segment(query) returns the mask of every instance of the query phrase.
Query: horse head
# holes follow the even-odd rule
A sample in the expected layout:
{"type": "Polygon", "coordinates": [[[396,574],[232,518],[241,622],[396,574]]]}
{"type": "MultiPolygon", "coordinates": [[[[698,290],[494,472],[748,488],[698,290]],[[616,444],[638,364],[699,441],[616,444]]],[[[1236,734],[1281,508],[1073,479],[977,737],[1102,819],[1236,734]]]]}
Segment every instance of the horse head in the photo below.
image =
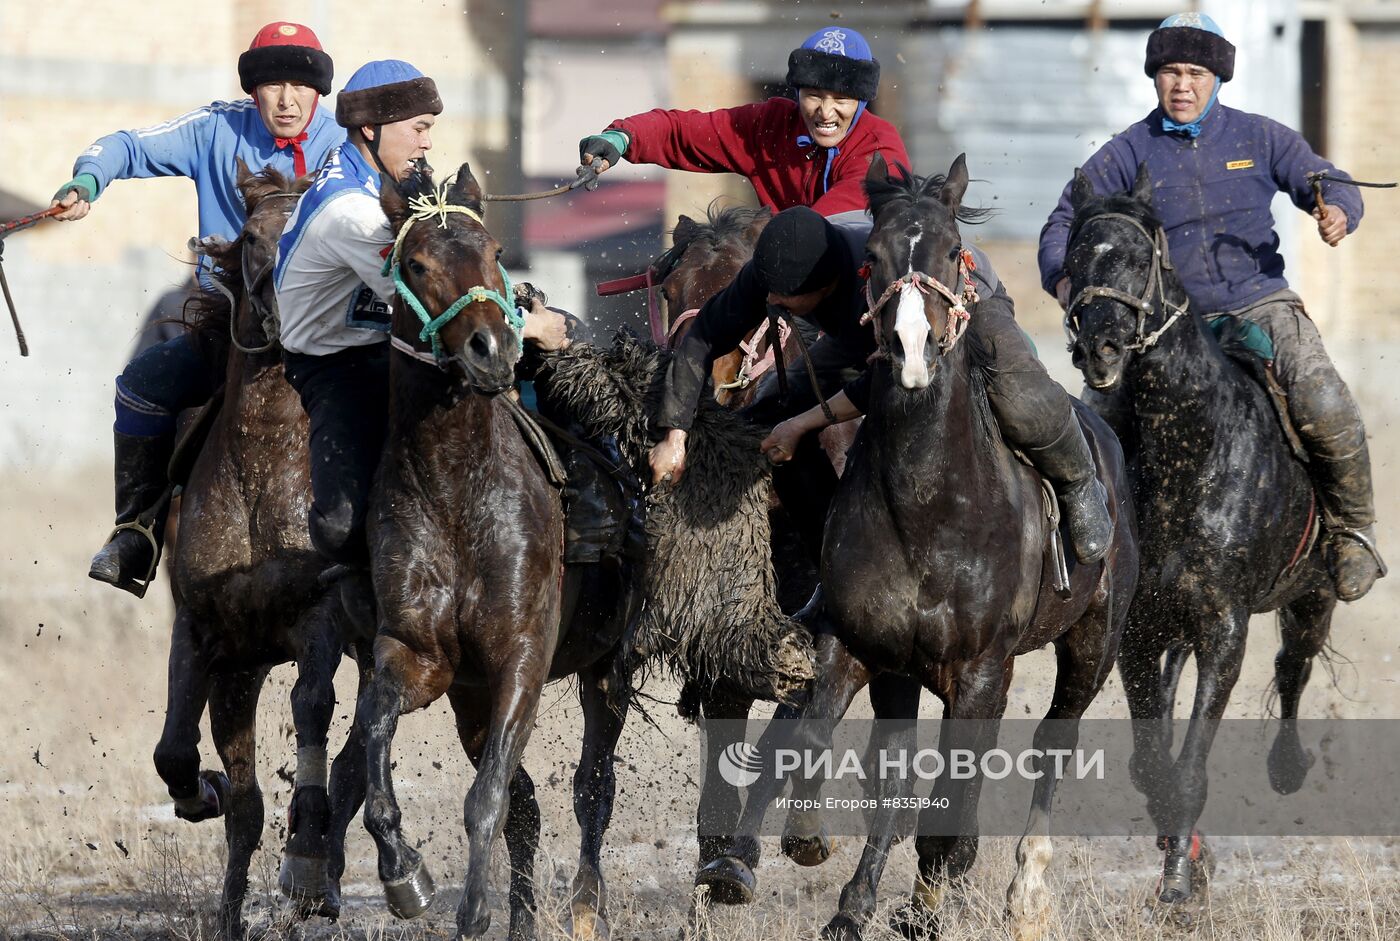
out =
{"type": "Polygon", "coordinates": [[[503,249],[482,223],[482,190],[465,162],[454,179],[435,187],[428,167],[417,168],[403,183],[386,185],[380,199],[396,239],[389,262],[400,298],[391,328],[396,338],[414,345],[429,342],[440,365],[456,364],[470,388],[488,396],[510,388],[522,347],[511,285],[499,260],[503,249]]]}
{"type": "Polygon", "coordinates": [[[1178,296],[1181,290],[1170,265],[1165,236],[1151,204],[1152,184],[1146,164],[1140,166],[1130,192],[1098,196],[1084,171],[1077,169],[1070,193],[1074,211],[1064,269],[1070,280],[1070,300],[1065,319],[1073,365],[1083,373],[1089,387],[1107,392],[1119,386],[1134,355],[1150,348],[1163,329],[1185,309],[1168,303],[1168,294],[1178,296]],[[1178,311],[1169,317],[1168,308],[1178,311]]]}
{"type": "Polygon", "coordinates": [[[729,284],[742,266],[751,256],[759,234],[772,217],[768,208],[733,207],[719,208],[717,200],[709,205],[703,223],[683,214],[672,232],[673,246],[653,263],[667,311],[666,323],[669,328],[683,312],[697,308],[729,284]]]}
{"type": "Polygon", "coordinates": [[[864,183],[875,222],[867,242],[866,269],[871,308],[881,348],[887,352],[900,385],[907,390],[926,389],[942,355],[953,348],[967,319],[966,304],[970,299],[969,265],[957,221],[976,221],[986,216],[984,210],[964,210],[961,205],[969,180],[964,154],[956,159],[946,176],[918,177],[900,164],[891,175],[883,157],[878,154],[872,161],[864,183]]]}
{"type": "MultiPolygon", "coordinates": [[[[238,285],[252,321],[262,332],[266,339],[253,341],[257,346],[244,351],[262,351],[274,345],[281,329],[272,275],[280,236],[297,200],[313,180],[309,175],[293,181],[270,167],[255,173],[249,170],[241,158],[236,158],[238,186],[244,200],[247,220],[238,238],[232,242],[217,236],[191,240],[190,249],[210,258],[221,275],[217,286],[238,285]]],[[[239,322],[245,311],[229,296],[233,318],[233,336],[255,336],[259,331],[239,322]]]]}

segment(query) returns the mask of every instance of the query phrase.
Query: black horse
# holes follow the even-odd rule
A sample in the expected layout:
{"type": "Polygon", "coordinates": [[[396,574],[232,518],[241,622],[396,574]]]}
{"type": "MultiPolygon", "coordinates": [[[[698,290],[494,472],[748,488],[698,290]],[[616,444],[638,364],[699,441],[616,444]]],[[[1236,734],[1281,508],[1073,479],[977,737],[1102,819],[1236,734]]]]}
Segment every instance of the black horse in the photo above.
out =
{"type": "MultiPolygon", "coordinates": [[[[1054,699],[1034,738],[1037,749],[1076,747],[1079,718],[1104,683],[1113,662],[1137,572],[1136,534],[1119,444],[1103,422],[1082,406],[1076,411],[1089,440],[1116,526],[1110,551],[1103,563],[1070,566],[1067,598],[1054,591],[1055,569],[1040,481],[1003,443],[986,398],[983,357],[974,333],[959,340],[954,306],[968,270],[956,221],[969,176],[962,156],[944,177],[892,179],[877,156],[865,183],[876,222],[867,245],[873,285],[898,284],[898,299],[873,311],[885,359],[878,363],[867,414],[828,517],[822,562],[825,619],[817,643],[817,677],[793,747],[818,753],[830,747],[834,725],[868,683],[877,720],[914,718],[922,688],[934,692],[946,705],[939,750],[966,748],[979,755],[994,746],[1016,655],[1053,643],[1058,658],[1054,699]]],[[[919,868],[911,903],[900,916],[911,930],[932,925],[943,890],[966,872],[976,858],[979,780],[951,781],[948,811],[925,810],[916,842],[919,868]]],[[[1007,903],[1016,938],[1036,938],[1045,930],[1050,900],[1042,878],[1051,856],[1048,824],[1056,777],[1050,772],[1038,780],[1007,903]]],[[[854,939],[870,915],[901,811],[884,807],[876,812],[867,846],[824,936],[854,939]]],[[[759,793],[767,778],[749,794],[739,839],[704,875],[718,893],[739,900],[752,892],[757,828],[773,795],[759,793]]],[[[877,723],[875,748],[913,750],[913,723],[877,723]]],[[[816,819],[789,816],[784,851],[823,839],[816,819]]],[[[816,798],[817,781],[797,781],[793,800],[816,798]]],[[[903,782],[881,782],[880,798],[902,796],[903,782]]]]}
{"type": "Polygon", "coordinates": [[[1073,359],[1091,389],[1108,392],[1124,386],[1134,414],[1128,439],[1137,441],[1130,472],[1142,535],[1142,580],[1130,613],[1119,663],[1134,723],[1133,783],[1144,793],[1166,857],[1158,898],[1169,905],[1185,901],[1207,873],[1203,847],[1195,828],[1207,797],[1207,754],[1241,667],[1250,614],[1279,610],[1282,645],[1275,662],[1282,721],[1268,761],[1271,786],[1285,795],[1300,788],[1312,760],[1299,743],[1296,726],[1297,706],[1314,659],[1327,640],[1335,599],[1316,536],[1316,506],[1307,470],[1294,456],[1267,392],[1241,363],[1227,355],[1199,311],[1193,309],[1167,254],[1166,238],[1151,206],[1151,182],[1144,164],[1130,193],[1097,197],[1088,178],[1077,172],[1071,195],[1075,211],[1066,263],[1073,297],[1067,316],[1073,359]],[[1186,657],[1194,653],[1199,677],[1190,723],[1177,758],[1171,757],[1171,721],[1177,680],[1186,657]]]}

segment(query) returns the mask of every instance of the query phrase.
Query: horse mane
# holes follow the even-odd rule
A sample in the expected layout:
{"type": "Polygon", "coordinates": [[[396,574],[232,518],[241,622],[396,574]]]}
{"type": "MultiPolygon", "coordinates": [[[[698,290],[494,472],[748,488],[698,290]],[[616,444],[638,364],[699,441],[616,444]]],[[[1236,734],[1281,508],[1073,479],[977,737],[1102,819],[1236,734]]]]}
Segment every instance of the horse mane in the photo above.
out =
{"type": "Polygon", "coordinates": [[[1162,225],[1152,206],[1134,197],[1129,192],[1120,192],[1101,196],[1096,196],[1083,204],[1074,212],[1069,231],[1069,242],[1072,243],[1081,227],[1095,217],[1109,213],[1121,213],[1139,221],[1150,232],[1154,231],[1162,225]]]}
{"type": "MultiPolygon", "coordinates": [[[[902,164],[896,162],[891,173],[883,180],[867,178],[863,183],[869,202],[872,216],[879,216],[884,209],[896,202],[903,202],[913,205],[926,200],[939,201],[946,182],[946,175],[917,176],[902,164]]],[[[970,224],[979,224],[986,221],[995,212],[993,208],[960,206],[954,208],[954,215],[957,221],[970,224]]]]}
{"type": "Polygon", "coordinates": [[[758,220],[771,218],[771,210],[767,207],[721,206],[724,197],[717,197],[706,207],[706,220],[683,228],[679,226],[672,230],[673,242],[672,247],[655,258],[653,265],[658,279],[664,279],[693,244],[707,244],[713,251],[729,241],[744,245],[747,234],[758,220]]]}

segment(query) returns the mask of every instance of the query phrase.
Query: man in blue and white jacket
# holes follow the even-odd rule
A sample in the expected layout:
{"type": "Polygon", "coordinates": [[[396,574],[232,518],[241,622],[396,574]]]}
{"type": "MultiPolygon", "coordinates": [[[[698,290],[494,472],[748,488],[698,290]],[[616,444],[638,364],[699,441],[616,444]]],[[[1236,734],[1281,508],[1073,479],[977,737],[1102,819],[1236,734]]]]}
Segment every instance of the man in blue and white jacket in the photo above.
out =
{"type": "MultiPolygon", "coordinates": [[[[112,180],[182,175],[194,181],[198,192],[199,237],[219,236],[233,241],[240,233],[247,215],[236,182],[238,158],[254,171],[269,167],[294,178],[315,169],[345,134],[317,104],[331,89],[334,65],[309,27],[278,21],[262,28],[237,63],[241,87],[252,97],[232,102],[216,102],[167,122],[143,129],[120,131],[100,138],[76,160],[72,179],[57,190],[53,204],[68,207],[57,219],[81,220],[112,180]]],[[[164,518],[156,520],[148,534],[136,517],[156,503],[168,485],[167,468],[173,448],[177,413],[208,401],[222,379],[222,367],[207,361],[187,334],[146,349],[135,357],[116,381],[115,462],[117,529],[92,561],[89,576],[140,595],[154,572],[153,546],[163,530],[164,518]]]]}
{"type": "MultiPolygon", "coordinates": [[[[1230,313],[1260,326],[1269,336],[1275,349],[1274,370],[1288,397],[1290,418],[1311,458],[1310,469],[1324,511],[1330,564],[1339,599],[1354,601],[1368,592],[1382,568],[1374,544],[1374,508],[1370,465],[1362,418],[1348,389],[1331,362],[1299,296],[1288,288],[1271,210],[1272,198],[1280,190],[1316,219],[1319,237],[1333,247],[1356,228],[1364,209],[1357,188],[1323,183],[1325,210],[1318,211],[1307,173],[1326,170],[1332,177],[1350,178],[1312,151],[1300,134],[1266,117],[1229,108],[1217,101],[1220,86],[1233,77],[1235,50],[1208,15],[1185,13],[1169,17],[1149,36],[1145,71],[1156,83],[1160,106],[1105,144],[1082,168],[1100,194],[1131,190],[1139,165],[1147,164],[1153,185],[1153,206],[1165,229],[1172,261],[1189,296],[1203,313],[1230,313]]],[[[1069,299],[1064,264],[1073,212],[1069,184],[1040,234],[1039,263],[1043,286],[1065,306],[1069,299]]],[[[1118,428],[1124,424],[1126,408],[1121,398],[1086,391],[1085,398],[1118,428]]]]}
{"type": "MultiPolygon", "coordinates": [[[[348,134],[347,142],[332,152],[309,190],[301,197],[280,238],[274,280],[280,317],[285,376],[299,394],[310,421],[312,501],[309,523],[312,544],[330,562],[358,567],[369,562],[364,528],[370,487],[380,456],[388,424],[390,306],[396,292],[383,264],[395,237],[380,203],[381,187],[404,180],[431,147],[431,130],[443,107],[434,82],[406,61],[384,60],[367,63],[355,72],[337,97],[336,119],[348,134]]],[[[539,306],[525,317],[524,339],[555,349],[564,341],[565,319],[539,306]]]]}

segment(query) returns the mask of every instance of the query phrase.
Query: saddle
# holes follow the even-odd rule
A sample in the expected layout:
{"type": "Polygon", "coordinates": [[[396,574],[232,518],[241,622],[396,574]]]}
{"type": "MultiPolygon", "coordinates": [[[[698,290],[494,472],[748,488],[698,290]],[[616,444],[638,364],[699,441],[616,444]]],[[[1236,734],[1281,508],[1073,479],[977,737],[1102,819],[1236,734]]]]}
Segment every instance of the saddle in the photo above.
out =
{"type": "Polygon", "coordinates": [[[1273,372],[1274,346],[1267,333],[1257,324],[1234,315],[1222,314],[1208,318],[1207,322],[1214,333],[1224,353],[1242,367],[1266,392],[1285,438],[1295,458],[1305,464],[1309,462],[1309,457],[1289,417],[1286,394],[1273,372]]]}

